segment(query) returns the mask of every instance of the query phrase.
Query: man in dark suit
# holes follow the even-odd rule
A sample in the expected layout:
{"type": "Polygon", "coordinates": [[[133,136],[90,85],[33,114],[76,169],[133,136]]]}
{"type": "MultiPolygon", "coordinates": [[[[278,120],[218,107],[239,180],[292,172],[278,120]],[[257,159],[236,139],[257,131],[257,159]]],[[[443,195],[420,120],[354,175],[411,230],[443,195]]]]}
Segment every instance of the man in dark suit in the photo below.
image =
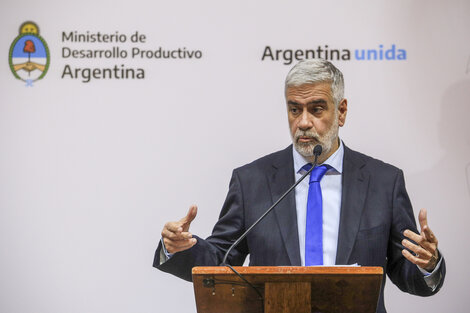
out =
{"type": "MultiPolygon", "coordinates": [[[[341,72],[328,61],[320,60],[309,60],[298,63],[289,73],[286,80],[286,97],[289,125],[293,141],[293,145],[234,170],[230,184],[229,191],[218,221],[211,236],[204,240],[189,233],[189,227],[197,212],[197,208],[192,205],[186,217],[177,222],[168,222],[164,227],[161,240],[155,256],[154,266],[190,281],[192,267],[199,266],[219,265],[228,247],[276,201],[305,171],[305,164],[314,162],[313,147],[319,143],[324,149],[318,160],[326,167],[324,177],[320,178],[321,194],[314,196],[323,199],[320,206],[320,243],[315,243],[320,249],[320,263],[311,263],[310,210],[311,193],[308,181],[304,180],[279,206],[258,225],[253,230],[242,243],[231,252],[228,262],[233,265],[241,265],[249,253],[251,265],[265,266],[274,265],[290,265],[295,266],[315,264],[334,265],[358,264],[364,266],[382,266],[390,278],[401,290],[417,295],[428,296],[437,292],[443,284],[445,273],[445,263],[437,248],[437,239],[427,224],[426,210],[421,210],[419,217],[421,232],[417,230],[410,201],[405,188],[403,172],[395,167],[347,148],[338,137],[338,129],[344,125],[347,112],[347,100],[343,97],[344,84],[341,72]]],[[[385,312],[382,286],[377,312],[385,312]]]]}

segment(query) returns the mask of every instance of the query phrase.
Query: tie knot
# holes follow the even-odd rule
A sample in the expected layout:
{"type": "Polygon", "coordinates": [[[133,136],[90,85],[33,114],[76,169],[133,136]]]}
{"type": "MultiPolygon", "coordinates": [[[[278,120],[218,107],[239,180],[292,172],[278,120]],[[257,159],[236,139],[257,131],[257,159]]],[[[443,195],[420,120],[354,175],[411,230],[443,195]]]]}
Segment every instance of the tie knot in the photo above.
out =
{"type": "MultiPolygon", "coordinates": [[[[312,170],[312,171],[310,175],[310,183],[315,182],[319,182],[322,178],[329,168],[329,166],[327,165],[321,165],[316,167],[312,170]]],[[[309,171],[312,166],[313,165],[309,163],[304,166],[303,167],[304,170],[309,171]]]]}

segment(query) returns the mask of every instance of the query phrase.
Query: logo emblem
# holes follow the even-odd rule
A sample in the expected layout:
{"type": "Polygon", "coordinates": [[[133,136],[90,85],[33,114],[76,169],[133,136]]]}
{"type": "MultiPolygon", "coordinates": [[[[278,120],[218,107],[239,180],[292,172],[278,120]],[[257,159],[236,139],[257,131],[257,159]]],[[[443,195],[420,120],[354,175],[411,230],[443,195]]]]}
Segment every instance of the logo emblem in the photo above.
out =
{"type": "Polygon", "coordinates": [[[11,45],[9,53],[9,63],[11,71],[16,78],[26,82],[26,86],[32,86],[32,82],[42,79],[46,74],[50,64],[50,56],[48,47],[46,42],[39,34],[39,28],[34,22],[28,21],[22,24],[19,29],[19,35],[16,37],[11,45]]]}

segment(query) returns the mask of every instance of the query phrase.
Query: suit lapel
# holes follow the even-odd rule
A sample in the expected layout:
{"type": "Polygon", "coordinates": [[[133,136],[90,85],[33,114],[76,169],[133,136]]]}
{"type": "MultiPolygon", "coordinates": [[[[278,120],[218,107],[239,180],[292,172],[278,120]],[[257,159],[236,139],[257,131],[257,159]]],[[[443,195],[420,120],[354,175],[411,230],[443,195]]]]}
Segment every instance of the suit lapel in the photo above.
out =
{"type": "MultiPolygon", "coordinates": [[[[301,266],[297,224],[297,218],[295,200],[295,191],[292,191],[285,199],[280,202],[273,212],[276,218],[277,222],[283,241],[283,243],[287,251],[292,266],[301,266]]],[[[268,175],[269,186],[271,191],[272,203],[278,200],[288,189],[295,182],[292,150],[292,146],[288,146],[283,152],[272,164],[272,170],[268,175]]]]}
{"type": "Polygon", "coordinates": [[[338,242],[337,254],[336,259],[336,264],[341,265],[348,264],[349,257],[354,245],[357,233],[359,229],[361,217],[367,193],[369,181],[369,175],[361,169],[365,165],[362,160],[355,156],[353,152],[349,148],[345,147],[345,151],[343,165],[342,192],[342,196],[338,242]]]}

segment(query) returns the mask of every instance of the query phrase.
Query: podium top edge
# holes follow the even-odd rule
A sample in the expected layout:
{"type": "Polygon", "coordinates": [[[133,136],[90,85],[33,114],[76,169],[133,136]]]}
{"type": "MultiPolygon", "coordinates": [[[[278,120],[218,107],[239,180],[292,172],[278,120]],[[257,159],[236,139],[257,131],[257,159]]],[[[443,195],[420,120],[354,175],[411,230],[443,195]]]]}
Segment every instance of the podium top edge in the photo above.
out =
{"type": "MultiPolygon", "coordinates": [[[[325,274],[340,274],[363,275],[383,275],[383,267],[357,266],[312,266],[308,267],[304,266],[241,266],[233,268],[241,274],[250,275],[261,275],[266,274],[270,275],[299,274],[316,274],[320,275],[325,274]]],[[[191,270],[193,275],[202,275],[215,274],[219,275],[228,274],[233,274],[233,272],[230,268],[223,266],[216,266],[212,267],[195,267],[191,270]]]]}

